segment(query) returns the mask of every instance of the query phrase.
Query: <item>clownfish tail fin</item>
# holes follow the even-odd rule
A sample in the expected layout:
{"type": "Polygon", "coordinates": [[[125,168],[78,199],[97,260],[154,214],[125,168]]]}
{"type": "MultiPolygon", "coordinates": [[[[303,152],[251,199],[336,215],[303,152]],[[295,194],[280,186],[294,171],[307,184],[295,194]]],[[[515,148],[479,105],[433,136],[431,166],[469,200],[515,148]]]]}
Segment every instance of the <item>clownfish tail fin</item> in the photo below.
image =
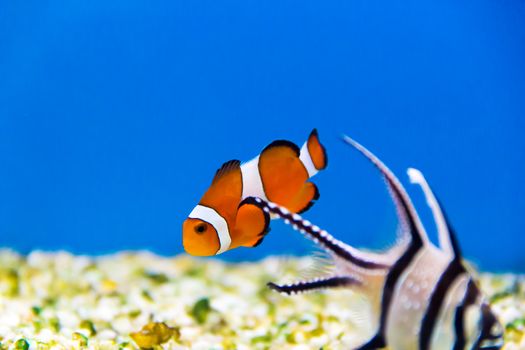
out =
{"type": "Polygon", "coordinates": [[[310,177],[314,176],[318,171],[325,169],[328,163],[328,159],[325,147],[321,144],[317,130],[314,128],[310,134],[307,140],[303,145],[300,151],[300,158],[304,165],[310,177]]]}
{"type": "Polygon", "coordinates": [[[270,219],[269,213],[265,211],[260,203],[256,201],[254,197],[248,197],[241,202],[238,209],[235,228],[235,236],[239,241],[239,245],[247,247],[254,247],[260,244],[264,238],[266,234],[270,231],[269,227],[270,219]]]}

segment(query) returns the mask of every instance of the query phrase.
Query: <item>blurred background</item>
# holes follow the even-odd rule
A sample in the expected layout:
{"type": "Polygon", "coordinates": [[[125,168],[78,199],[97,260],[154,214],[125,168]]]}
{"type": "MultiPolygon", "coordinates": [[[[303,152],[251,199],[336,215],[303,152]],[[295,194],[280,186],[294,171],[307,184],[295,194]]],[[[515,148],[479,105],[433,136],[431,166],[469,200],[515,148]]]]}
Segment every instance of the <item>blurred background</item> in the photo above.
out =
{"type": "MultiPolygon", "coordinates": [[[[393,244],[397,223],[395,211],[381,178],[372,166],[339,139],[343,132],[355,138],[380,156],[406,185],[432,237],[436,231],[420,190],[407,182],[406,167],[421,168],[441,199],[455,227],[466,256],[486,271],[525,271],[525,186],[525,2],[518,0],[412,0],[401,2],[381,0],[310,1],[192,0],[144,2],[136,1],[46,1],[32,2],[2,1],[0,5],[0,245],[21,251],[66,249],[77,253],[102,254],[125,249],[149,249],[168,256],[182,253],[181,224],[209,185],[216,169],[228,159],[250,160],[274,139],[289,139],[301,145],[315,126],[329,154],[329,167],[314,179],[320,190],[321,200],[304,216],[352,245],[378,249],[393,244]]],[[[220,256],[230,260],[258,259],[271,254],[310,254],[311,244],[290,228],[273,221],[271,233],[259,248],[234,250],[220,256]]]]}

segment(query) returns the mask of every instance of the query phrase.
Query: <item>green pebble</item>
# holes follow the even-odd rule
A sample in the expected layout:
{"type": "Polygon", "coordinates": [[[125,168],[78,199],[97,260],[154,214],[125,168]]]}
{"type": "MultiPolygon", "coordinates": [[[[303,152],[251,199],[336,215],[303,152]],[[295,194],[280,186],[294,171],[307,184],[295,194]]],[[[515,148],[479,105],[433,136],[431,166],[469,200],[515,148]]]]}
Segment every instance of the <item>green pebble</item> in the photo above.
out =
{"type": "Polygon", "coordinates": [[[209,314],[212,310],[210,304],[210,302],[208,298],[200,298],[194,305],[191,311],[191,314],[196,321],[200,324],[204,324],[209,314]]]}
{"type": "Polygon", "coordinates": [[[81,333],[77,332],[74,332],[72,336],[74,341],[75,340],[78,341],[80,346],[83,347],[89,346],[88,345],[88,338],[81,333]]]}
{"type": "Polygon", "coordinates": [[[151,295],[147,290],[143,290],[142,293],[141,293],[144,298],[149,301],[152,302],[154,301],[152,296],[151,295]]]}
{"type": "Polygon", "coordinates": [[[39,316],[40,315],[42,311],[42,307],[36,306],[34,306],[31,308],[33,313],[35,316],[39,316]]]}
{"type": "Polygon", "coordinates": [[[525,318],[519,318],[506,325],[506,329],[509,330],[517,330],[517,331],[525,329],[525,318]]]}
{"type": "Polygon", "coordinates": [[[22,339],[17,340],[14,345],[16,350],[28,350],[29,348],[29,344],[26,340],[22,338],[22,339]]]}
{"type": "Polygon", "coordinates": [[[154,282],[158,284],[162,284],[168,282],[169,279],[168,278],[165,274],[161,273],[147,272],[146,270],[145,275],[146,277],[150,279],[154,282]]]}
{"type": "Polygon", "coordinates": [[[91,320],[82,320],[80,324],[80,328],[88,330],[90,333],[90,335],[96,335],[97,332],[93,323],[91,320]]]}
{"type": "Polygon", "coordinates": [[[252,338],[251,341],[252,344],[263,343],[271,343],[272,339],[272,336],[269,334],[265,334],[267,335],[263,335],[252,338]]]}
{"type": "Polygon", "coordinates": [[[61,326],[58,318],[57,317],[54,317],[50,318],[48,322],[49,322],[49,325],[57,334],[60,330],[61,326]]]}

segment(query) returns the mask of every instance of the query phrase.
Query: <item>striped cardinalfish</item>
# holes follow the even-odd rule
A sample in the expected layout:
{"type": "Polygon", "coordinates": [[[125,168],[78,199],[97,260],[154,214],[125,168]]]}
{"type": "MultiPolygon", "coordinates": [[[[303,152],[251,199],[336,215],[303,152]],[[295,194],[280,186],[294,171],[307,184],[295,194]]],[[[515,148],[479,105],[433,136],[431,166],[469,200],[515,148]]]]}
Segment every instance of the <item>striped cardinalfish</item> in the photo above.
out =
{"type": "Polygon", "coordinates": [[[291,294],[324,288],[349,287],[364,293],[372,304],[373,320],[373,336],[357,350],[378,349],[388,347],[394,350],[426,349],[481,350],[497,350],[503,346],[503,331],[501,326],[472,276],[464,265],[459,245],[454,231],[434,194],[420,171],[410,168],[408,174],[411,182],[419,185],[423,190],[427,203],[431,209],[438,231],[439,247],[431,243],[406,191],[398,179],[376,156],[352,139],[345,137],[345,141],[357,149],[377,167],[385,179],[396,206],[402,229],[399,241],[395,246],[383,253],[364,252],[342,242],[308,221],[276,204],[256,199],[268,212],[281,218],[326,250],[333,259],[334,267],[332,274],[327,277],[284,285],[269,283],[269,287],[282,293],[291,294]]]}
{"type": "Polygon", "coordinates": [[[209,188],[183,224],[183,246],[190,255],[207,256],[215,255],[240,246],[254,247],[260,244],[269,230],[270,216],[253,200],[253,196],[279,204],[294,213],[303,212],[310,208],[319,197],[319,190],[309,179],[327,166],[327,157],[324,147],[320,142],[315,128],[301,148],[289,141],[277,140],[268,145],[257,157],[243,164],[237,160],[232,160],[225,163],[218,169],[209,188]]]}

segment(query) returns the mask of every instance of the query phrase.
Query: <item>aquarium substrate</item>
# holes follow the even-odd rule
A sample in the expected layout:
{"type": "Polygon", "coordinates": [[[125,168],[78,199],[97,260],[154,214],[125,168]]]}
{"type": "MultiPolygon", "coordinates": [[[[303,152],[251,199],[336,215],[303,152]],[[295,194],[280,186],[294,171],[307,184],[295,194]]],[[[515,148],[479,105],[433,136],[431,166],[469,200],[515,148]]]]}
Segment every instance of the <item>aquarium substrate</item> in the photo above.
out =
{"type": "MultiPolygon", "coordinates": [[[[217,350],[222,349],[324,349],[348,349],[365,340],[370,333],[371,320],[365,318],[369,307],[362,295],[346,290],[334,290],[290,296],[281,295],[266,288],[268,281],[287,282],[303,277],[315,264],[312,258],[295,258],[269,257],[259,262],[241,263],[229,263],[215,259],[198,259],[183,255],[173,258],[161,257],[148,252],[128,252],[98,257],[78,256],[66,252],[48,253],[35,251],[26,256],[4,249],[0,254],[0,349],[181,349],[217,350]]],[[[481,274],[480,283],[505,327],[506,350],[525,349],[525,277],[511,274],[481,274]]]]}

